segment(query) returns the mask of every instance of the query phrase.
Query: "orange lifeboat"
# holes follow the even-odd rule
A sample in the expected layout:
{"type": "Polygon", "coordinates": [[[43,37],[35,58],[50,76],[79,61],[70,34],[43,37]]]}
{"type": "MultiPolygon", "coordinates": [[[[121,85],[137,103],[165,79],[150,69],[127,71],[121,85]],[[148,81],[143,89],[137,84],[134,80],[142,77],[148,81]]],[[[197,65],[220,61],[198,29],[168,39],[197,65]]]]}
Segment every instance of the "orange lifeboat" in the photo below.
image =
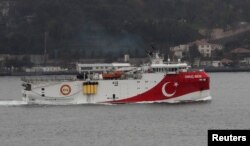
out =
{"type": "Polygon", "coordinates": [[[124,72],[119,71],[115,71],[113,72],[107,73],[103,73],[102,75],[103,79],[117,79],[121,78],[121,77],[123,73],[124,72]]]}

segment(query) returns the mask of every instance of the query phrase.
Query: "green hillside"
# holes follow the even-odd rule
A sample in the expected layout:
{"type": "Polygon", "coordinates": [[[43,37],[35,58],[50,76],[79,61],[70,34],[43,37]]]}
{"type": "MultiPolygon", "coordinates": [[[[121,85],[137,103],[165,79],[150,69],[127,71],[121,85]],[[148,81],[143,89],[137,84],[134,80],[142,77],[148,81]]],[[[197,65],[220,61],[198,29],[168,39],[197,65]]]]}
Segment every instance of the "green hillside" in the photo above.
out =
{"type": "Polygon", "coordinates": [[[0,8],[2,15],[0,12],[0,53],[22,54],[25,53],[39,54],[43,53],[44,47],[44,35],[47,31],[47,44],[48,52],[52,58],[57,57],[61,58],[68,57],[76,58],[81,57],[97,57],[95,58],[110,57],[111,52],[115,57],[120,56],[124,53],[129,53],[135,56],[144,56],[144,47],[148,47],[152,43],[161,48],[167,48],[174,45],[189,42],[201,38],[198,32],[199,29],[204,28],[208,29],[213,28],[222,28],[226,29],[233,26],[239,22],[250,22],[250,0],[2,0],[0,3],[0,8]]]}

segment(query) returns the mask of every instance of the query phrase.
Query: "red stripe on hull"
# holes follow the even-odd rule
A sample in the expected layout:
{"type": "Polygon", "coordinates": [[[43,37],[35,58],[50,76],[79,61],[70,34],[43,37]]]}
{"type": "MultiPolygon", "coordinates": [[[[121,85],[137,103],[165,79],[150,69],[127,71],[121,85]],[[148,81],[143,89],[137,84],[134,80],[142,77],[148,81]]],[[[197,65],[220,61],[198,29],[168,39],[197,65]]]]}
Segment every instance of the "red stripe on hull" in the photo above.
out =
{"type": "Polygon", "coordinates": [[[177,74],[165,75],[165,76],[161,82],[154,87],[147,91],[141,94],[128,98],[120,100],[112,101],[109,102],[111,103],[129,103],[140,102],[157,101],[164,100],[172,98],[174,98],[187,94],[198,91],[207,90],[209,89],[209,77],[205,72],[201,71],[197,72],[184,72],[177,74]]]}

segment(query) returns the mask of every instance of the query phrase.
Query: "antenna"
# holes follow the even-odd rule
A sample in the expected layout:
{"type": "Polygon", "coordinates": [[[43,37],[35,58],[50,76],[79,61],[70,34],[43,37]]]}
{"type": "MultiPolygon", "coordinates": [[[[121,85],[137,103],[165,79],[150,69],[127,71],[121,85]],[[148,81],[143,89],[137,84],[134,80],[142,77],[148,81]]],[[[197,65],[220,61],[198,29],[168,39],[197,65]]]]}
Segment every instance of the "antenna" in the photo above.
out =
{"type": "MultiPolygon", "coordinates": [[[[148,49],[144,49],[149,57],[150,59],[153,55],[153,54],[152,50],[148,49]]],[[[152,47],[152,46],[151,45],[151,47],[152,47]]]]}
{"type": "Polygon", "coordinates": [[[49,32],[45,31],[44,36],[44,64],[46,64],[46,60],[47,61],[46,59],[48,58],[46,58],[47,54],[47,39],[48,33],[49,32]]]}

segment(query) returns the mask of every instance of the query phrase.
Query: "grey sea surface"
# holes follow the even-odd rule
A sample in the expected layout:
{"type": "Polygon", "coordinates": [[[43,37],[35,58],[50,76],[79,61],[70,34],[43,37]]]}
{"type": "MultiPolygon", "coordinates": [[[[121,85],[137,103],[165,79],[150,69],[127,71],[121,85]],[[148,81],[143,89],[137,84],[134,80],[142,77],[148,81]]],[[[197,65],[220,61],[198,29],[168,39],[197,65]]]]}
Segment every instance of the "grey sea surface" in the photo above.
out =
{"type": "Polygon", "coordinates": [[[20,77],[0,77],[0,145],[3,146],[184,146],[207,146],[207,129],[250,129],[250,73],[210,73],[211,81],[211,94],[213,98],[211,102],[206,102],[179,104],[132,104],[110,105],[82,105],[60,106],[55,106],[21,105],[21,84],[20,77]]]}

